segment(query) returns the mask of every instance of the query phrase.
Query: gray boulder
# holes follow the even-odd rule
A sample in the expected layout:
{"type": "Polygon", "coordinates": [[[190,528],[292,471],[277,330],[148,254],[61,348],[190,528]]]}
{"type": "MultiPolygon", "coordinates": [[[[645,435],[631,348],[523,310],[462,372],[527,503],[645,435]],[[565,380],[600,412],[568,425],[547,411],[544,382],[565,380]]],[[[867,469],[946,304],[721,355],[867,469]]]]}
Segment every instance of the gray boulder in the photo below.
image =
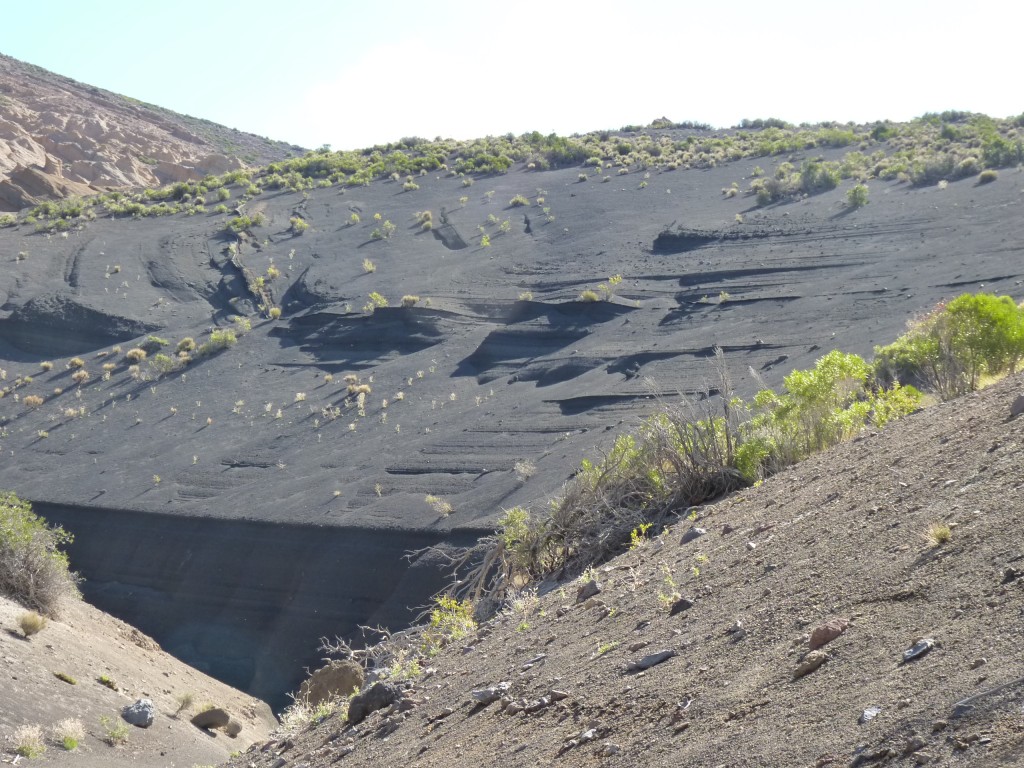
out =
{"type": "Polygon", "coordinates": [[[151,726],[154,720],[156,712],[155,704],[149,699],[143,698],[138,700],[133,704],[123,707],[121,714],[122,718],[128,723],[134,726],[142,728],[147,728],[151,726]]]}

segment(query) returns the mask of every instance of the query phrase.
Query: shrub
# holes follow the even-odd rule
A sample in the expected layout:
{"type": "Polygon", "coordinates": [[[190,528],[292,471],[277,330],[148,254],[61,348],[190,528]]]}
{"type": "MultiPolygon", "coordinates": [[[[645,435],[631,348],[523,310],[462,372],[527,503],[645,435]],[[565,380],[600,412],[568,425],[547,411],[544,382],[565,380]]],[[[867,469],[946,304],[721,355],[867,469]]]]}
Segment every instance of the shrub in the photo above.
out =
{"type": "Polygon", "coordinates": [[[125,360],[132,364],[137,364],[146,358],[148,354],[146,350],[141,347],[137,347],[129,350],[125,354],[125,360]]]}
{"type": "Polygon", "coordinates": [[[363,307],[363,311],[368,314],[372,314],[375,309],[388,307],[388,301],[384,296],[377,292],[371,292],[368,297],[369,299],[368,303],[363,307]]]}
{"type": "Polygon", "coordinates": [[[68,361],[67,366],[70,369],[78,368],[82,368],[85,364],[84,360],[79,357],[74,357],[68,361]]]}
{"type": "Polygon", "coordinates": [[[161,353],[159,353],[149,360],[149,365],[154,371],[160,375],[165,375],[174,371],[179,367],[179,361],[171,356],[161,353]]]}
{"type": "Polygon", "coordinates": [[[984,184],[992,182],[998,179],[998,172],[994,169],[986,169],[979,174],[978,179],[978,184],[984,184]]]}
{"type": "Polygon", "coordinates": [[[376,265],[370,259],[364,258],[362,265],[364,272],[368,274],[376,271],[376,265]]]}
{"type": "Polygon", "coordinates": [[[105,731],[105,741],[112,747],[117,747],[127,743],[129,736],[129,729],[126,723],[119,717],[101,716],[100,722],[105,731]]]}
{"type": "Polygon", "coordinates": [[[46,747],[43,738],[42,728],[38,725],[26,725],[19,726],[13,733],[14,750],[19,755],[30,759],[40,757],[45,753],[46,747]]]}
{"type": "Polygon", "coordinates": [[[529,200],[524,196],[520,194],[518,194],[512,198],[509,203],[509,207],[514,207],[529,206],[529,200]]]}
{"type": "Polygon", "coordinates": [[[39,633],[46,627],[48,622],[46,617],[34,611],[29,611],[19,615],[18,621],[19,627],[26,638],[39,633]]]}
{"type": "Polygon", "coordinates": [[[186,353],[194,351],[197,346],[193,337],[185,337],[179,341],[176,347],[176,351],[179,353],[185,352],[186,353]]]}
{"type": "Polygon", "coordinates": [[[269,317],[273,320],[277,320],[281,318],[282,311],[280,307],[271,307],[268,313],[269,317]]]}
{"type": "Polygon", "coordinates": [[[72,718],[67,718],[60,721],[53,726],[51,730],[51,737],[67,751],[75,751],[85,737],[85,731],[83,723],[80,720],[72,718]]]}
{"type": "Polygon", "coordinates": [[[62,681],[71,685],[77,685],[77,680],[70,675],[66,673],[62,672],[54,672],[54,676],[58,679],[62,681]]]}
{"type": "Polygon", "coordinates": [[[300,235],[306,231],[309,227],[309,224],[303,218],[296,216],[290,217],[290,228],[293,234],[300,235]]]}
{"type": "Polygon", "coordinates": [[[45,361],[40,363],[40,367],[42,371],[47,372],[53,369],[53,363],[49,361],[45,361]]]}
{"type": "Polygon", "coordinates": [[[17,220],[15,216],[11,214],[2,214],[0,217],[0,228],[4,228],[12,226],[16,224],[17,220]]]}
{"type": "Polygon", "coordinates": [[[100,684],[114,691],[118,691],[119,687],[115,681],[106,675],[101,675],[97,680],[100,684]]]}
{"type": "Polygon", "coordinates": [[[978,389],[984,376],[997,376],[1014,372],[1024,356],[1024,313],[1010,297],[982,294],[962,294],[947,304],[940,304],[922,319],[913,322],[907,333],[888,346],[875,349],[876,359],[875,363],[876,375],[883,381],[908,381],[922,384],[933,390],[944,400],[978,389]]]}
{"type": "Polygon", "coordinates": [[[468,601],[460,601],[450,596],[442,596],[435,599],[435,606],[431,612],[429,625],[424,631],[422,637],[421,651],[429,655],[434,655],[443,647],[452,642],[464,639],[476,631],[477,625],[473,618],[473,607],[468,601]]]}
{"type": "Polygon", "coordinates": [[[414,306],[419,302],[420,298],[419,296],[411,295],[406,295],[402,297],[401,302],[403,307],[410,308],[414,306]]]}
{"type": "Polygon", "coordinates": [[[599,300],[599,294],[592,290],[589,289],[585,290],[579,295],[578,300],[582,302],[595,302],[599,300]]]}
{"type": "Polygon", "coordinates": [[[207,356],[228,348],[237,342],[237,337],[235,331],[231,329],[217,329],[211,332],[209,339],[198,348],[197,354],[201,356],[207,356]]]}
{"type": "Polygon", "coordinates": [[[182,714],[189,711],[193,706],[195,701],[194,696],[191,692],[184,692],[176,697],[177,708],[172,716],[176,718],[182,714]]]}
{"type": "Polygon", "coordinates": [[[847,191],[847,204],[852,208],[858,208],[862,207],[868,203],[869,189],[867,185],[863,184],[858,184],[847,191]]]}
{"type": "Polygon", "coordinates": [[[349,218],[349,226],[353,226],[359,224],[361,220],[358,213],[352,212],[349,218]]]}
{"type": "Polygon", "coordinates": [[[75,372],[71,377],[73,381],[77,384],[83,384],[90,380],[90,376],[89,372],[84,369],[80,369],[75,372]]]}
{"type": "Polygon", "coordinates": [[[949,525],[940,523],[933,523],[929,525],[926,534],[926,540],[934,547],[938,547],[951,541],[952,532],[949,525]]]}
{"type": "Polygon", "coordinates": [[[9,492],[0,492],[0,593],[35,611],[49,615],[55,614],[60,600],[68,596],[77,596],[76,577],[69,571],[67,556],[60,548],[72,542],[72,536],[60,527],[49,528],[44,519],[33,514],[30,504],[9,492]]]}
{"type": "Polygon", "coordinates": [[[35,395],[26,396],[22,399],[22,403],[27,407],[34,408],[42,405],[44,401],[42,397],[35,395]]]}

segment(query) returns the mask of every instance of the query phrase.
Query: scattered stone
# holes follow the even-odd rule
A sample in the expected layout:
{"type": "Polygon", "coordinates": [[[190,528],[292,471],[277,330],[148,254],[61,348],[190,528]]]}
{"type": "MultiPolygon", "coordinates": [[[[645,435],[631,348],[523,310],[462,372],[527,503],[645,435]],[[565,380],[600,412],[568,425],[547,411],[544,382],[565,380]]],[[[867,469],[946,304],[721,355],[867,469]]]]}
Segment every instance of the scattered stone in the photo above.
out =
{"type": "Polygon", "coordinates": [[[906,756],[923,749],[928,744],[925,740],[919,737],[915,736],[908,740],[904,748],[903,755],[906,756]]]}
{"type": "Polygon", "coordinates": [[[351,660],[335,660],[315,671],[310,678],[303,682],[299,692],[299,698],[314,707],[325,701],[338,697],[345,698],[361,689],[365,682],[365,673],[361,665],[351,660]]]}
{"type": "Polygon", "coordinates": [[[592,579],[580,586],[577,592],[576,599],[577,604],[581,603],[595,596],[601,592],[602,588],[598,582],[594,579],[592,579]]]}
{"type": "Polygon", "coordinates": [[[609,757],[619,755],[622,751],[621,746],[611,743],[607,743],[603,745],[598,754],[602,757],[609,757]]]}
{"type": "Polygon", "coordinates": [[[1024,413],[1024,395],[1018,395],[1012,404],[1010,410],[1010,419],[1015,418],[1024,413]]]}
{"type": "Polygon", "coordinates": [[[757,545],[756,543],[752,542],[747,542],[746,547],[747,551],[752,551],[756,549],[757,545]]]}
{"type": "Polygon", "coordinates": [[[689,610],[694,605],[693,601],[685,597],[681,597],[673,603],[670,609],[670,616],[674,616],[682,612],[689,610]]]}
{"type": "Polygon", "coordinates": [[[206,730],[216,728],[225,728],[231,720],[229,713],[221,707],[214,707],[197,714],[191,719],[191,723],[198,728],[206,730]]]}
{"type": "Polygon", "coordinates": [[[809,649],[815,650],[825,645],[840,636],[849,627],[850,623],[848,619],[842,618],[837,618],[829,621],[815,628],[811,633],[809,643],[809,649]]]}
{"type": "Polygon", "coordinates": [[[1016,569],[1012,567],[1008,567],[1004,570],[1001,585],[1006,585],[1014,582],[1018,579],[1024,576],[1024,570],[1016,569]]]}
{"type": "Polygon", "coordinates": [[[746,634],[742,620],[736,620],[732,626],[726,630],[726,634],[738,634],[742,633],[744,635],[746,634]]]}
{"type": "Polygon", "coordinates": [[[646,640],[641,641],[637,641],[633,643],[628,646],[628,650],[631,652],[635,652],[649,645],[650,641],[646,640]]]}
{"type": "Polygon", "coordinates": [[[532,714],[551,705],[553,700],[548,696],[542,696],[534,702],[527,704],[524,710],[527,714],[532,714]]]}
{"type": "Polygon", "coordinates": [[[722,528],[721,533],[723,536],[731,533],[735,530],[732,526],[728,524],[724,524],[722,528]]]}
{"type": "Polygon", "coordinates": [[[583,609],[588,610],[595,608],[606,609],[606,604],[600,599],[595,597],[591,597],[586,600],[582,605],[583,609]]]}
{"type": "Polygon", "coordinates": [[[498,700],[508,691],[511,686],[511,682],[501,682],[495,686],[491,686],[487,688],[471,691],[471,695],[477,704],[485,706],[498,700]]]}
{"type": "Polygon", "coordinates": [[[983,657],[979,657],[972,662],[970,666],[970,669],[974,670],[979,668],[983,666],[987,663],[987,659],[983,657]]]}
{"type": "Polygon", "coordinates": [[[232,718],[224,727],[224,731],[230,738],[235,738],[242,732],[243,728],[242,724],[238,721],[232,718]]]}
{"type": "Polygon", "coordinates": [[[373,712],[391,705],[400,698],[400,691],[397,686],[382,682],[377,682],[370,689],[359,694],[351,699],[348,712],[348,722],[353,725],[357,725],[373,712]]]}
{"type": "Polygon", "coordinates": [[[626,672],[632,672],[642,671],[662,663],[675,656],[677,651],[671,649],[665,649],[646,656],[636,661],[627,663],[626,672]]]}
{"type": "Polygon", "coordinates": [[[527,671],[543,661],[547,658],[547,654],[541,653],[543,654],[539,654],[523,664],[521,668],[523,671],[527,671]]]}
{"type": "Polygon", "coordinates": [[[437,720],[441,720],[446,718],[453,714],[455,710],[451,707],[445,707],[432,719],[436,721],[437,720]]]}
{"type": "Polygon", "coordinates": [[[865,724],[869,722],[882,712],[882,707],[876,705],[872,705],[864,709],[858,719],[858,724],[865,724]]]}
{"type": "Polygon", "coordinates": [[[793,674],[793,680],[797,680],[818,669],[829,657],[826,653],[820,650],[814,650],[805,655],[803,659],[798,665],[793,674]]]}
{"type": "Polygon", "coordinates": [[[922,752],[916,752],[914,756],[915,763],[919,765],[924,765],[931,761],[933,757],[930,753],[922,752]]]}
{"type": "Polygon", "coordinates": [[[134,726],[142,728],[147,728],[152,725],[156,712],[155,706],[151,700],[147,698],[140,698],[134,703],[123,708],[121,714],[122,718],[128,723],[134,726]]]}
{"type": "Polygon", "coordinates": [[[707,534],[707,530],[706,529],[695,526],[688,529],[683,535],[680,543],[685,544],[707,534]]]}
{"type": "Polygon", "coordinates": [[[903,651],[903,662],[906,663],[927,654],[935,645],[935,640],[931,638],[923,638],[914,643],[912,647],[903,651]]]}
{"type": "Polygon", "coordinates": [[[932,732],[936,733],[946,729],[948,726],[948,722],[943,720],[938,720],[933,723],[932,728],[932,732]]]}
{"type": "Polygon", "coordinates": [[[569,693],[567,692],[556,689],[552,689],[548,695],[552,702],[563,700],[569,697],[569,693]]]}

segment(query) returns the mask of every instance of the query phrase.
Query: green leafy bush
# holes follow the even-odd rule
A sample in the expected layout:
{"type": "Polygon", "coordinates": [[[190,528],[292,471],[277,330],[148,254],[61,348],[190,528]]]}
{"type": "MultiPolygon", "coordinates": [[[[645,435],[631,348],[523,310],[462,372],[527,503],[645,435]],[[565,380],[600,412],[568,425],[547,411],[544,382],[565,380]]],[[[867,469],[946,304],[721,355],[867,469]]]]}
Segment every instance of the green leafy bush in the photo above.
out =
{"type": "Polygon", "coordinates": [[[847,203],[852,208],[859,208],[864,206],[868,203],[869,189],[867,185],[863,184],[858,184],[847,191],[847,203]]]}
{"type": "Polygon", "coordinates": [[[892,344],[875,349],[875,373],[882,381],[905,381],[917,383],[935,391],[943,399],[949,399],[977,389],[985,376],[997,376],[1015,371],[1024,357],[1024,313],[1010,297],[981,294],[962,294],[947,304],[940,304],[923,318],[913,322],[909,330],[892,344]]]}
{"type": "Polygon", "coordinates": [[[68,597],[78,596],[76,576],[70,572],[67,557],[61,548],[71,543],[73,537],[61,527],[49,527],[43,519],[32,512],[31,505],[10,492],[0,492],[0,593],[31,609],[47,615],[53,615],[57,612],[60,601],[68,597]]]}

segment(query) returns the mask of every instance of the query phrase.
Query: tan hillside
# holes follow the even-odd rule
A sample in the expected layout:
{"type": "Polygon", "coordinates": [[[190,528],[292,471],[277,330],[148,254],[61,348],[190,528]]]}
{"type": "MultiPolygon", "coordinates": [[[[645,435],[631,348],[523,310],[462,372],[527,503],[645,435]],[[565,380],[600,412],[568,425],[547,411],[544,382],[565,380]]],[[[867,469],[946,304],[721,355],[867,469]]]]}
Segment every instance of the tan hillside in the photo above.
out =
{"type": "Polygon", "coordinates": [[[15,211],[44,200],[126,187],[143,187],[195,179],[255,164],[263,164],[300,153],[300,149],[149,105],[66,78],[0,54],[0,211],[15,211]]]}
{"type": "Polygon", "coordinates": [[[234,768],[353,766],[891,766],[1024,766],[1024,561],[1020,459],[1024,445],[1024,419],[1009,417],[1024,380],[1019,374],[977,394],[933,407],[806,461],[750,489],[696,510],[695,521],[681,520],[664,535],[596,569],[601,593],[582,602],[576,598],[581,581],[556,585],[534,603],[505,613],[470,638],[444,650],[395,704],[350,727],[337,715],[302,733],[258,746],[228,764],[234,768]],[[507,685],[505,697],[485,705],[475,704],[472,691],[507,685]],[[948,524],[952,539],[938,546],[926,537],[931,524],[948,524]],[[632,663],[660,653],[666,659],[644,671],[630,671],[632,663]],[[677,590],[686,600],[671,611],[662,596],[677,590]],[[911,661],[903,657],[915,644],[930,649],[911,661]],[[684,533],[697,526],[707,533],[683,544],[684,533]]]}

